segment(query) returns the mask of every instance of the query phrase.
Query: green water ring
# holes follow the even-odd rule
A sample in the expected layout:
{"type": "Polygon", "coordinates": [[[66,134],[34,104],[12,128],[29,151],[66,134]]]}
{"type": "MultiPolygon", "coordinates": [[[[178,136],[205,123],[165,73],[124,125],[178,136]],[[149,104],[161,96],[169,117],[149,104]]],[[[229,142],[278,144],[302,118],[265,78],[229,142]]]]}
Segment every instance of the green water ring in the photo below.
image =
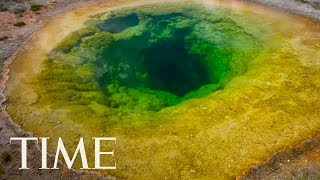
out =
{"type": "Polygon", "coordinates": [[[222,89],[227,82],[235,76],[246,73],[247,63],[257,55],[262,47],[254,37],[230,19],[222,16],[222,12],[209,12],[203,7],[180,6],[178,11],[166,10],[164,6],[159,6],[154,13],[149,7],[142,7],[111,12],[97,16],[91,20],[87,21],[87,27],[75,32],[68,37],[55,49],[51,53],[46,65],[46,71],[40,75],[40,89],[44,89],[41,93],[46,94],[49,99],[56,97],[66,105],[71,103],[79,104],[94,108],[96,104],[109,107],[115,110],[125,109],[149,111],[158,111],[166,107],[176,105],[188,99],[204,97],[218,89],[222,89]],[[97,94],[90,97],[85,92],[89,92],[97,94]]]}

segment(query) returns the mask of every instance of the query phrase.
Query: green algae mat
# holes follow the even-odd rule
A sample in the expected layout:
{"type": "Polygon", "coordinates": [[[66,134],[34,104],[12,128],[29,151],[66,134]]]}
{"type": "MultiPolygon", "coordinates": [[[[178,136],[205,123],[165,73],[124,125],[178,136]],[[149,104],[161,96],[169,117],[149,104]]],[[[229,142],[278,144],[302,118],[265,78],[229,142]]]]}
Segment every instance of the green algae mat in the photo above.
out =
{"type": "MultiPolygon", "coordinates": [[[[316,133],[320,127],[319,95],[320,89],[320,30],[316,23],[310,20],[255,5],[231,1],[200,1],[164,1],[159,2],[121,1],[114,3],[94,4],[79,8],[52,18],[36,33],[33,39],[17,57],[10,67],[9,79],[6,85],[7,111],[15,122],[25,130],[33,132],[38,136],[54,139],[62,137],[70,152],[74,151],[80,136],[88,140],[87,152],[95,151],[91,141],[92,137],[111,136],[117,138],[117,144],[105,145],[105,149],[115,148],[115,157],[103,160],[111,165],[117,162],[117,170],[101,171],[118,178],[141,179],[231,179],[241,174],[253,165],[267,160],[274,153],[284,148],[294,145],[316,133]]],[[[89,166],[94,164],[94,155],[88,154],[89,166]]],[[[55,144],[49,144],[49,151],[55,153],[55,144]]],[[[81,167],[79,158],[74,166],[81,167]]]]}

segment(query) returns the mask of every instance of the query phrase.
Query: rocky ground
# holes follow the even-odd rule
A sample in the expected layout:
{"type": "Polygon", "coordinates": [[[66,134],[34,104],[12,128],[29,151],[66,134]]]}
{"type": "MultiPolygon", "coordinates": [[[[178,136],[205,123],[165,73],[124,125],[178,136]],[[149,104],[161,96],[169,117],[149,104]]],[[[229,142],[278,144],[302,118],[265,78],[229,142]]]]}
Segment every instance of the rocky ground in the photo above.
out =
{"type": "Polygon", "coordinates": [[[320,0],[244,0],[247,1],[253,2],[257,3],[273,7],[286,11],[293,13],[298,14],[309,17],[315,19],[320,20],[320,0]]]}
{"type": "MultiPolygon", "coordinates": [[[[32,35],[32,33],[38,29],[48,17],[71,9],[89,2],[85,0],[0,0],[0,66],[2,74],[15,55],[24,45],[32,35]]],[[[243,175],[240,179],[320,179],[320,133],[314,137],[306,140],[299,145],[275,154],[270,160],[263,164],[254,167],[243,175]]],[[[15,125],[4,110],[5,102],[0,106],[0,177],[3,179],[58,179],[62,176],[68,179],[112,179],[112,177],[104,177],[96,173],[82,172],[64,168],[60,170],[40,171],[35,168],[27,171],[18,170],[20,163],[20,146],[16,144],[9,145],[9,138],[12,137],[32,136],[32,134],[25,132],[15,125]]],[[[304,15],[320,21],[320,0],[247,0],[253,2],[258,3],[277,8],[294,13],[304,15]]],[[[29,166],[39,167],[38,157],[41,155],[38,146],[30,144],[29,153],[29,166]]],[[[0,75],[0,82],[4,82],[6,77],[0,75]]],[[[3,102],[5,99],[1,97],[0,101],[3,102]]],[[[0,84],[3,90],[4,85],[0,84]]]]}
{"type": "Polygon", "coordinates": [[[263,179],[267,180],[286,179],[300,179],[316,180],[320,179],[320,132],[316,136],[306,140],[301,143],[297,146],[289,148],[277,153],[266,162],[263,164],[257,165],[253,167],[241,177],[238,179],[246,180],[263,179]]]}
{"type": "Polygon", "coordinates": [[[84,1],[68,0],[5,0],[0,0],[0,62],[2,68],[3,62],[11,57],[20,45],[22,47],[21,43],[25,42],[36,29],[40,27],[43,22],[46,18],[64,11],[73,7],[77,4],[79,4],[84,1]]]}

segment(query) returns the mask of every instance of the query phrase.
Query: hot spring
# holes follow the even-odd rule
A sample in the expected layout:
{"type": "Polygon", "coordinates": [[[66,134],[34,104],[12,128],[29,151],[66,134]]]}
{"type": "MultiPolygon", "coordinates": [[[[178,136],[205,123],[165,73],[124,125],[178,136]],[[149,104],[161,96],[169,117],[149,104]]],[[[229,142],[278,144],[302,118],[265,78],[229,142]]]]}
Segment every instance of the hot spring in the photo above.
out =
{"type": "Polygon", "coordinates": [[[109,108],[124,108],[132,110],[158,111],[166,107],[175,105],[194,97],[198,98],[203,97],[223,87],[232,77],[244,73],[248,62],[258,53],[260,45],[253,35],[247,33],[229,18],[208,14],[207,20],[200,17],[200,11],[195,8],[185,7],[178,12],[165,12],[158,14],[151,14],[146,6],[143,8],[113,12],[106,15],[105,19],[93,19],[87,22],[87,27],[73,33],[52,51],[46,65],[48,66],[41,79],[42,87],[51,86],[42,94],[52,94],[61,93],[65,95],[57,97],[63,100],[67,94],[62,86],[67,87],[73,98],[76,93],[76,99],[69,101],[83,100],[84,105],[90,105],[93,101],[109,108]],[[89,100],[83,92],[89,92],[101,93],[99,96],[92,96],[89,100]],[[70,79],[70,74],[74,74],[74,78],[70,79]]]}
{"type": "MultiPolygon", "coordinates": [[[[320,80],[319,62],[316,57],[309,54],[319,54],[320,34],[316,23],[307,19],[248,3],[231,1],[221,1],[215,3],[210,1],[149,1],[111,2],[92,4],[51,18],[35,35],[33,39],[10,66],[10,78],[6,84],[7,110],[13,120],[25,130],[33,132],[38,136],[54,138],[63,137],[71,153],[76,146],[79,137],[89,138],[103,136],[117,137],[116,154],[117,170],[102,172],[120,178],[140,179],[161,178],[167,179],[190,178],[224,178],[229,179],[237,176],[255,164],[263,162],[280,149],[293,145],[315,133],[320,128],[319,103],[320,80]]],[[[88,151],[93,151],[92,147],[86,145],[88,151]]],[[[49,145],[53,153],[55,145],[49,145]]]]}

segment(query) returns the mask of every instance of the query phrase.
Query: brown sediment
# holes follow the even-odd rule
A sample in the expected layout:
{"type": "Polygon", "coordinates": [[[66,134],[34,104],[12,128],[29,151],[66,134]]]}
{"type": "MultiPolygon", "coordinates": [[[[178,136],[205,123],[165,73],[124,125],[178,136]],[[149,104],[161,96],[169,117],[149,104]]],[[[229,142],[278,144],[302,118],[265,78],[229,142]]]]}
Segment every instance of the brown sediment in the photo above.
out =
{"type": "Polygon", "coordinates": [[[293,147],[289,147],[279,152],[274,154],[269,160],[264,163],[255,165],[243,175],[237,178],[246,180],[257,179],[319,179],[320,175],[320,131],[314,137],[307,139],[303,141],[298,145],[293,147]]]}

